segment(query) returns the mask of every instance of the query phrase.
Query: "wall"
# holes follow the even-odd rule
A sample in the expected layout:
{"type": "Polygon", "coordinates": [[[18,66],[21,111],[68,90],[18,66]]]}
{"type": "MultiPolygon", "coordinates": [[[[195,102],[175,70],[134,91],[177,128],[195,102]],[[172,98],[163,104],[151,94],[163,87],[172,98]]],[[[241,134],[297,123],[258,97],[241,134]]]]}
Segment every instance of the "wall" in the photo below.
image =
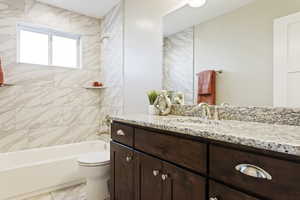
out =
{"type": "Polygon", "coordinates": [[[149,104],[146,97],[146,92],[152,89],[162,89],[161,79],[162,81],[162,43],[161,20],[159,11],[155,9],[155,1],[125,0],[125,17],[124,34],[125,38],[124,43],[125,52],[124,63],[124,93],[125,113],[131,113],[146,112],[147,106],[149,104]]]}
{"type": "Polygon", "coordinates": [[[107,35],[111,38],[104,41],[102,45],[102,76],[109,87],[101,94],[105,97],[101,102],[101,115],[110,114],[121,114],[125,112],[129,113],[136,112],[145,112],[147,108],[148,102],[146,95],[147,91],[153,89],[161,89],[162,73],[162,16],[170,10],[177,6],[182,0],[149,1],[131,0],[122,0],[120,4],[110,11],[105,17],[102,22],[102,36],[107,35]]]}
{"type": "Polygon", "coordinates": [[[252,105],[265,106],[272,106],[273,74],[273,20],[278,17],[285,16],[300,10],[300,0],[258,0],[253,3],[248,5],[233,12],[196,26],[195,31],[195,63],[196,73],[211,66],[216,66],[213,68],[218,68],[223,69],[224,73],[218,76],[217,91],[217,103],[227,102],[233,105],[244,106],[252,105]]]}
{"type": "Polygon", "coordinates": [[[147,91],[155,89],[162,89],[162,51],[163,46],[162,25],[162,18],[164,15],[178,4],[179,0],[167,0],[163,1],[159,0],[144,1],[138,0],[124,0],[124,113],[144,113],[147,111],[149,103],[146,95],[147,91]]]}
{"type": "MultiPolygon", "coordinates": [[[[110,11],[102,20],[102,36],[109,36],[109,39],[105,39],[102,44],[102,69],[101,74],[103,78],[103,81],[107,84],[108,88],[101,92],[101,103],[100,101],[101,108],[100,112],[102,117],[109,114],[117,115],[123,113],[124,105],[124,100],[123,96],[124,88],[124,80],[123,75],[124,71],[123,67],[123,30],[124,32],[123,23],[123,15],[124,5],[122,1],[110,11]]],[[[101,124],[103,128],[106,124],[101,124]]]]}
{"type": "Polygon", "coordinates": [[[0,3],[0,53],[6,73],[7,82],[15,84],[15,86],[11,87],[0,88],[0,152],[6,152],[38,147],[55,145],[78,142],[88,140],[92,140],[96,138],[96,134],[99,130],[100,112],[100,91],[96,90],[87,90],[82,87],[89,82],[100,79],[101,61],[100,56],[101,52],[100,45],[100,41],[101,21],[96,19],[77,14],[72,12],[38,3],[33,0],[2,0],[0,3]],[[52,27],[57,30],[80,34],[83,36],[82,38],[83,70],[72,70],[64,68],[59,68],[38,66],[21,64],[16,63],[16,22],[24,22],[52,27]]]}
{"type": "Polygon", "coordinates": [[[167,90],[184,92],[185,97],[185,104],[194,104],[194,42],[194,27],[190,28],[170,36],[164,38],[163,59],[163,89],[167,90]]]}

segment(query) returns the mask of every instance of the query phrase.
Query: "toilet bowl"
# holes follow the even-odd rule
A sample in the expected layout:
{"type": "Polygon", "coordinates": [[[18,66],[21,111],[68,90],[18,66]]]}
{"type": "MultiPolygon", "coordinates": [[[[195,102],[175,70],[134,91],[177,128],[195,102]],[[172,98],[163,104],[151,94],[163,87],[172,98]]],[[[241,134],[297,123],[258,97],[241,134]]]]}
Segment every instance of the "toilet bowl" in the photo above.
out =
{"type": "Polygon", "coordinates": [[[108,185],[108,181],[110,176],[110,156],[109,152],[94,152],[86,154],[85,154],[81,156],[78,158],[79,172],[82,176],[86,178],[87,184],[87,200],[104,200],[109,197],[108,185]]]}

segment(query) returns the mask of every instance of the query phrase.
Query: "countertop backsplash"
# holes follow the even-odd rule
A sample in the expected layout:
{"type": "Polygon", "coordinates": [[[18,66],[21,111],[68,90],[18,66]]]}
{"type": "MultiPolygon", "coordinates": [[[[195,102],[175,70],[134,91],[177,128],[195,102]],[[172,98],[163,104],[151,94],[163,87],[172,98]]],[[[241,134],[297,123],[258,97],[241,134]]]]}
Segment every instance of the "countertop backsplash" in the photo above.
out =
{"type": "MultiPolygon", "coordinates": [[[[300,126],[300,108],[291,108],[269,107],[244,107],[222,106],[210,106],[211,113],[213,114],[217,108],[220,120],[233,120],[251,122],[256,122],[272,124],[300,126]]],[[[192,116],[198,117],[202,117],[202,112],[201,108],[192,110],[198,105],[173,105],[172,108],[171,115],[192,116]]]]}

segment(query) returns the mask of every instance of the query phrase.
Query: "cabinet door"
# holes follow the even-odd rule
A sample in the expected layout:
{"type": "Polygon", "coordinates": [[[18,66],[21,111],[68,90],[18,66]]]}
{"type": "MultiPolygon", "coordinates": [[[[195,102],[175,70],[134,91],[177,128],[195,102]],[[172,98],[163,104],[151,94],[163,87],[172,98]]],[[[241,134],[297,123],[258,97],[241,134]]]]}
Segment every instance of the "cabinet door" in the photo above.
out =
{"type": "Polygon", "coordinates": [[[161,177],[162,165],[162,161],[160,161],[160,160],[144,154],[136,152],[135,154],[136,156],[136,168],[135,172],[136,178],[135,178],[137,185],[136,183],[135,196],[135,200],[162,200],[162,181],[161,177]]]}
{"type": "Polygon", "coordinates": [[[122,145],[112,142],[111,143],[111,199],[114,200],[133,200],[134,194],[134,154],[133,150],[126,147],[122,145]]]}
{"type": "Polygon", "coordinates": [[[206,200],[206,179],[200,176],[188,171],[175,166],[168,163],[164,163],[163,166],[163,173],[161,177],[162,177],[163,183],[163,200],[206,200]]]}
{"type": "Polygon", "coordinates": [[[210,181],[209,186],[209,200],[260,200],[255,198],[238,191],[232,189],[221,184],[217,183],[213,181],[210,181]]]}

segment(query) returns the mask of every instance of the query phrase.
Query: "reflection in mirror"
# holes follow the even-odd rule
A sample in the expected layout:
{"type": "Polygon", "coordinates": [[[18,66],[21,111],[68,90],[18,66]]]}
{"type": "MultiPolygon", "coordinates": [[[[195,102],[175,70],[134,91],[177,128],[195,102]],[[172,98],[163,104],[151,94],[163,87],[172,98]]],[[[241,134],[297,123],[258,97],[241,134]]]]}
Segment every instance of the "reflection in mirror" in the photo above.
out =
{"type": "Polygon", "coordinates": [[[175,34],[164,37],[164,46],[163,50],[164,55],[163,76],[163,89],[170,91],[180,92],[184,94],[185,104],[193,104],[194,100],[194,82],[193,75],[194,77],[193,49],[194,43],[193,36],[193,32],[194,32],[193,28],[189,28],[185,30],[175,34]]]}
{"type": "Polygon", "coordinates": [[[300,53],[299,49],[300,27],[299,23],[300,17],[300,7],[299,0],[228,0],[224,1],[214,0],[207,0],[203,6],[196,8],[192,8],[188,4],[170,13],[164,17],[164,48],[163,85],[166,90],[178,91],[184,93],[186,105],[200,103],[207,100],[199,100],[199,96],[212,95],[215,101],[207,103],[220,105],[225,102],[235,106],[261,106],[300,107],[300,96],[298,90],[300,82],[300,53]],[[216,71],[220,70],[224,73],[203,74],[204,71],[216,71]],[[214,94],[214,75],[216,80],[214,94]],[[283,48],[288,46],[289,49],[283,48]]]}

